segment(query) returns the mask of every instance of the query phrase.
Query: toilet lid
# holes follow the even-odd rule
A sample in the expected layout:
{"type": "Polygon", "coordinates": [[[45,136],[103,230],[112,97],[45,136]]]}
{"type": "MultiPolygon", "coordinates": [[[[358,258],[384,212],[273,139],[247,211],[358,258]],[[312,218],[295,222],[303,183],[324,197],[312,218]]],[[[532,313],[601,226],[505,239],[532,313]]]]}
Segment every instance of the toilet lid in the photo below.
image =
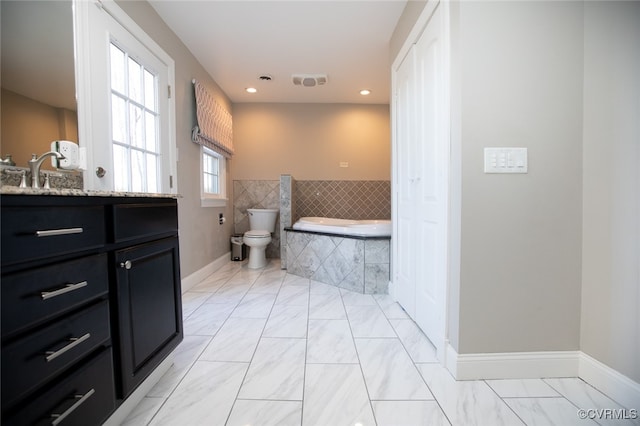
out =
{"type": "Polygon", "coordinates": [[[247,237],[257,238],[261,238],[270,237],[271,235],[272,234],[268,231],[260,230],[252,230],[245,232],[244,236],[247,237]]]}

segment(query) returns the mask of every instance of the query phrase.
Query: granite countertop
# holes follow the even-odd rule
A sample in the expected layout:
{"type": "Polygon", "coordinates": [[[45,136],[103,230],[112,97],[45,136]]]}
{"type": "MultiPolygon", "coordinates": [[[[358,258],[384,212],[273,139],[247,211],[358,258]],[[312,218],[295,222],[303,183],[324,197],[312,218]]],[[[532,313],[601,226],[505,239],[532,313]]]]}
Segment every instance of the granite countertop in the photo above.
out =
{"type": "Polygon", "coordinates": [[[113,197],[136,197],[159,198],[181,198],[181,196],[177,194],[149,193],[125,192],[112,191],[90,190],[55,188],[48,189],[40,188],[23,188],[7,185],[3,185],[0,189],[0,195],[42,195],[65,196],[90,196],[113,197]]]}

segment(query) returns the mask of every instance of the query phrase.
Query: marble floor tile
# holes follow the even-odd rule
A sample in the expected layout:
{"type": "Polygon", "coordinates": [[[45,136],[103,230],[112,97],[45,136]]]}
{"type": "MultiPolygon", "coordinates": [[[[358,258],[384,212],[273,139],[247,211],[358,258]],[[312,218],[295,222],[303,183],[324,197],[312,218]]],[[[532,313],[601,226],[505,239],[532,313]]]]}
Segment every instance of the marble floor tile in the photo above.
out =
{"type": "Polygon", "coordinates": [[[275,303],[277,305],[295,305],[308,306],[309,302],[309,286],[299,285],[293,285],[285,286],[284,283],[281,288],[275,303]]]}
{"type": "Polygon", "coordinates": [[[141,401],[121,424],[121,426],[135,426],[146,425],[150,422],[166,399],[167,398],[152,397],[146,396],[141,401]]]}
{"type": "Polygon", "coordinates": [[[283,287],[292,286],[305,286],[309,287],[310,285],[310,279],[308,278],[303,277],[291,274],[287,274],[284,279],[283,282],[283,287]]]}
{"type": "Polygon", "coordinates": [[[223,286],[224,286],[227,280],[226,278],[216,281],[214,280],[206,282],[202,282],[197,285],[193,287],[188,291],[192,292],[197,292],[214,293],[218,290],[223,286]]]}
{"type": "Polygon", "coordinates": [[[308,307],[295,305],[275,305],[272,310],[263,333],[263,337],[281,337],[304,338],[307,336],[308,307]]]}
{"type": "Polygon", "coordinates": [[[249,291],[250,293],[254,293],[277,294],[279,291],[281,286],[284,279],[284,274],[280,271],[274,271],[270,273],[265,273],[256,279],[253,285],[249,291]]]}
{"type": "Polygon", "coordinates": [[[414,363],[423,363],[438,362],[436,354],[436,350],[434,346],[419,328],[412,319],[390,319],[389,321],[414,363]]]}
{"type": "Polygon", "coordinates": [[[346,306],[347,315],[352,329],[353,336],[357,338],[360,337],[364,338],[371,337],[387,337],[396,338],[395,332],[378,306],[346,306]]]}
{"type": "Polygon", "coordinates": [[[525,425],[496,393],[483,381],[455,381],[448,371],[438,364],[418,364],[418,368],[434,396],[453,426],[498,426],[525,425]]]}
{"type": "Polygon", "coordinates": [[[183,319],[187,319],[190,315],[210,298],[213,295],[209,293],[195,292],[187,292],[182,295],[182,309],[183,319]]]}
{"type": "Polygon", "coordinates": [[[597,423],[589,419],[582,419],[578,414],[578,409],[566,399],[561,397],[549,397],[545,398],[505,398],[504,400],[519,417],[525,422],[527,426],[597,426],[597,423]]]}
{"type": "MultiPolygon", "coordinates": [[[[557,378],[553,379],[544,379],[545,382],[579,408],[586,409],[621,409],[622,407],[604,394],[582,380],[578,378],[557,378]]],[[[632,419],[619,419],[609,418],[603,417],[596,420],[601,426],[623,426],[640,425],[640,418],[632,419]]]]}
{"type": "Polygon", "coordinates": [[[562,396],[541,379],[510,379],[508,380],[486,380],[486,382],[499,396],[504,398],[515,397],[533,398],[534,397],[558,397],[562,396]]]}
{"type": "Polygon", "coordinates": [[[167,371],[151,390],[148,392],[147,396],[152,397],[167,397],[175,388],[187,372],[199,357],[206,346],[211,340],[211,336],[186,336],[173,353],[173,362],[167,371]]]}
{"type": "Polygon", "coordinates": [[[372,295],[359,293],[344,289],[340,290],[342,297],[345,306],[360,306],[375,305],[377,304],[375,300],[372,295]]]}
{"type": "Polygon", "coordinates": [[[340,294],[340,288],[327,284],[312,280],[310,280],[310,294],[340,294]]]}
{"type": "Polygon", "coordinates": [[[250,294],[248,293],[237,306],[231,315],[234,318],[268,318],[275,300],[276,296],[275,294],[255,294],[257,293],[250,294]]]}
{"type": "Polygon", "coordinates": [[[357,364],[359,362],[349,324],[347,320],[320,320],[310,319],[308,324],[307,363],[353,363],[357,364]]]}
{"type": "Polygon", "coordinates": [[[248,291],[252,284],[248,283],[242,284],[230,284],[229,282],[215,292],[213,293],[207,301],[207,303],[225,303],[223,304],[232,303],[238,304],[248,291]]]}
{"type": "Polygon", "coordinates": [[[417,369],[398,339],[360,339],[356,338],[355,343],[369,395],[372,400],[430,400],[434,399],[417,369]]]}
{"type": "Polygon", "coordinates": [[[309,316],[310,319],[347,319],[345,309],[339,292],[335,293],[310,293],[309,316]]]}
{"type": "Polygon", "coordinates": [[[199,283],[191,288],[190,291],[197,292],[214,292],[224,285],[230,278],[238,272],[234,269],[227,269],[222,271],[218,271],[215,273],[210,275],[203,280],[199,283]]]}
{"type": "Polygon", "coordinates": [[[249,425],[272,426],[300,426],[302,418],[302,402],[298,401],[278,401],[246,400],[238,399],[233,408],[226,426],[245,426],[249,425]]]}
{"type": "Polygon", "coordinates": [[[375,424],[375,420],[359,365],[345,364],[309,364],[306,369],[305,388],[303,406],[303,419],[302,423],[304,426],[353,425],[370,426],[375,424]]]}
{"type": "Polygon", "coordinates": [[[280,262],[272,259],[264,269],[249,270],[246,262],[230,262],[197,284],[183,296],[185,338],[173,354],[174,363],[125,421],[126,426],[166,425],[171,426],[262,425],[377,426],[466,425],[565,425],[640,426],[640,421],[601,418],[579,420],[578,409],[605,410],[618,410],[619,405],[580,379],[455,381],[449,372],[437,362],[434,347],[399,305],[388,295],[364,295],[292,275],[280,269],[280,262]]]}
{"type": "Polygon", "coordinates": [[[373,409],[378,426],[450,426],[449,422],[436,401],[372,401],[373,409]]]}
{"type": "Polygon", "coordinates": [[[381,308],[383,312],[388,319],[409,319],[409,317],[404,310],[390,295],[386,294],[377,294],[373,296],[376,301],[381,308]]]}
{"type": "Polygon", "coordinates": [[[266,322],[266,319],[229,318],[201,354],[200,359],[207,361],[223,361],[250,362],[253,356],[266,322]]]}
{"type": "Polygon", "coordinates": [[[192,369],[184,378],[153,419],[150,425],[155,426],[165,425],[170,426],[182,425],[199,426],[211,426],[224,425],[233,405],[238,390],[249,365],[245,363],[236,363],[197,361],[192,369]]]}
{"type": "Polygon", "coordinates": [[[262,338],[259,343],[255,354],[241,388],[237,398],[244,399],[295,400],[302,400],[304,379],[305,361],[306,339],[272,338],[262,338]]]}
{"type": "Polygon", "coordinates": [[[184,321],[184,335],[202,335],[213,336],[217,332],[229,315],[235,309],[235,305],[231,304],[211,304],[205,303],[198,308],[188,319],[184,321]]]}

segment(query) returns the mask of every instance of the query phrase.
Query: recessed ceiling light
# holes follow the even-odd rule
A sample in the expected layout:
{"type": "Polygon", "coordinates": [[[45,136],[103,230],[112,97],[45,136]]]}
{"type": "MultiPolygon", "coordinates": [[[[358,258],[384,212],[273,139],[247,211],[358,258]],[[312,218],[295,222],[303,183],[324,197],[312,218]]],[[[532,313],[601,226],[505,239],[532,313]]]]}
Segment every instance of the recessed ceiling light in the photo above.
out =
{"type": "Polygon", "coordinates": [[[245,92],[252,93],[256,93],[257,91],[257,89],[253,87],[249,87],[245,89],[247,91],[245,92]]]}
{"type": "Polygon", "coordinates": [[[368,95],[372,92],[371,91],[367,89],[364,89],[359,92],[362,95],[368,95]]]}

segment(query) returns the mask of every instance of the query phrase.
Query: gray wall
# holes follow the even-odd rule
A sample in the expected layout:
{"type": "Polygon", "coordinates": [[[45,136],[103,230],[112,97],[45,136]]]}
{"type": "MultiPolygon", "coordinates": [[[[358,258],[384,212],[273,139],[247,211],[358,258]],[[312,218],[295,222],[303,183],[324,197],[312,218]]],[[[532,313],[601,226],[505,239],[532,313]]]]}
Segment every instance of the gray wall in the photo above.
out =
{"type": "Polygon", "coordinates": [[[572,2],[461,2],[459,6],[458,60],[460,97],[453,100],[458,111],[456,135],[460,138],[462,169],[461,196],[461,261],[459,299],[457,353],[474,353],[579,350],[581,268],[581,193],[583,25],[582,3],[572,2]],[[517,175],[483,174],[483,148],[493,146],[528,147],[529,173],[517,175]]]}
{"type": "Polygon", "coordinates": [[[640,2],[585,2],[584,140],[583,151],[583,182],[582,311],[581,346],[583,351],[640,383],[640,119],[640,2]]]}
{"type": "MultiPolygon", "coordinates": [[[[232,204],[230,200],[225,208],[201,208],[200,203],[200,153],[199,146],[191,142],[191,130],[195,122],[195,106],[192,79],[196,78],[203,83],[218,101],[232,112],[230,101],[181,41],[166,25],[151,6],[145,1],[125,1],[119,0],[118,5],[175,60],[176,70],[174,95],[176,100],[176,122],[178,157],[178,192],[183,197],[178,200],[179,227],[181,264],[181,273],[183,278],[197,271],[225,253],[229,251],[229,239],[233,227],[232,204]],[[224,225],[219,225],[217,218],[219,213],[223,213],[228,219],[224,225]]],[[[233,160],[227,162],[227,195],[232,195],[230,174],[233,166],[233,160]]]]}
{"type": "MultiPolygon", "coordinates": [[[[454,275],[449,292],[449,337],[457,353],[581,350],[632,379],[640,382],[640,119],[640,2],[451,2],[451,138],[453,158],[452,205],[461,211],[459,240],[461,246],[459,280],[454,275]],[[482,148],[489,146],[521,146],[529,148],[529,173],[525,175],[487,175],[482,172],[482,148]]],[[[400,49],[398,38],[406,37],[422,8],[415,4],[406,9],[390,47],[392,62],[400,49]]]]}

